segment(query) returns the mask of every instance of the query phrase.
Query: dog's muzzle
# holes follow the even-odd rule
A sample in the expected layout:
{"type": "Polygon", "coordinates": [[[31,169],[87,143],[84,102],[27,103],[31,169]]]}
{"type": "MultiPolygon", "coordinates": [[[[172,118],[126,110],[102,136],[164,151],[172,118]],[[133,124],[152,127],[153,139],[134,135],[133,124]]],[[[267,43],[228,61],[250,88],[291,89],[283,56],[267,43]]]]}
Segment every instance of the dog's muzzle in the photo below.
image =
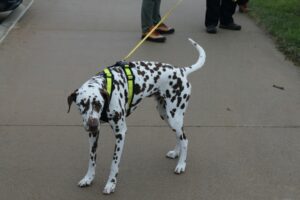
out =
{"type": "Polygon", "coordinates": [[[97,131],[99,124],[99,120],[95,118],[89,118],[87,124],[89,128],[89,131],[93,131],[91,132],[96,131],[97,131]]]}

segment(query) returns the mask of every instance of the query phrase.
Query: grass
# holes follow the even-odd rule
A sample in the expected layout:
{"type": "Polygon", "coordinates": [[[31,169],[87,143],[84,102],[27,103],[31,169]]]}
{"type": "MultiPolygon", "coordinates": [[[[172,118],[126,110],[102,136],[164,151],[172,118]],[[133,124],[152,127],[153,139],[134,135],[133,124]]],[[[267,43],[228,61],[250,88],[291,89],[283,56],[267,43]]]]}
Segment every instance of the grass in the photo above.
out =
{"type": "Polygon", "coordinates": [[[287,58],[293,61],[296,65],[300,66],[300,0],[249,0],[249,6],[251,9],[250,15],[272,35],[276,42],[279,49],[285,54],[287,58]]]}

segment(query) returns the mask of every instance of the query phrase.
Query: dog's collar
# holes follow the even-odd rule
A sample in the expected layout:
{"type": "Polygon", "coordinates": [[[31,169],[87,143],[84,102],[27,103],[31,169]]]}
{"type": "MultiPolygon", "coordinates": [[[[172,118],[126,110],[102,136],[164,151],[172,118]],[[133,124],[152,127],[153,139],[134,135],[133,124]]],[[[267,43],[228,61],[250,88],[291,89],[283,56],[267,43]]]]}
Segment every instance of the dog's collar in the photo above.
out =
{"type": "MultiPolygon", "coordinates": [[[[103,70],[104,76],[106,80],[106,90],[109,95],[109,101],[110,101],[113,88],[114,77],[111,71],[111,68],[115,66],[119,66],[122,68],[126,75],[128,87],[128,93],[127,112],[127,117],[130,113],[130,109],[132,105],[132,102],[134,94],[133,88],[134,86],[134,78],[131,67],[130,67],[128,63],[121,62],[117,62],[115,65],[108,67],[107,67],[103,70]]],[[[109,102],[105,102],[105,104],[103,110],[101,114],[101,118],[99,118],[103,121],[108,122],[107,111],[107,107],[108,109],[109,102]]]]}

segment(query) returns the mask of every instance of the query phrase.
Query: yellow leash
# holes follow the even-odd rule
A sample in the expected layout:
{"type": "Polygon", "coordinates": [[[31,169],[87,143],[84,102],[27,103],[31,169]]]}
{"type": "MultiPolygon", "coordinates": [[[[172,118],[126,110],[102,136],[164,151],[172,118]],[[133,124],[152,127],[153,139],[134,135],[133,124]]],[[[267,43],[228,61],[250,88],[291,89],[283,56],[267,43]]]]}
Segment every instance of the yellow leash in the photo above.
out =
{"type": "Polygon", "coordinates": [[[178,0],[176,4],[174,5],[173,6],[161,19],[158,24],[156,24],[154,28],[137,44],[131,51],[128,55],[123,58],[123,60],[127,60],[143,43],[157,28],[160,24],[168,18],[168,17],[173,11],[182,1],[183,0],[178,0]]]}

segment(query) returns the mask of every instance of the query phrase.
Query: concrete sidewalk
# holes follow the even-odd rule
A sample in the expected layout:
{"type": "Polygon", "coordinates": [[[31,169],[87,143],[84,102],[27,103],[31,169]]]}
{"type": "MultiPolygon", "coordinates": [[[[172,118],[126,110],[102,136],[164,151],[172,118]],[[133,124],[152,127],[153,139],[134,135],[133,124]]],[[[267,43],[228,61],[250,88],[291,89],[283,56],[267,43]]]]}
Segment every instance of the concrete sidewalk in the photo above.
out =
{"type": "MultiPolygon", "coordinates": [[[[176,28],[176,33],[168,38],[166,44],[145,43],[133,56],[130,60],[155,60],[172,63],[178,66],[186,66],[194,63],[197,57],[197,53],[187,40],[189,36],[203,46],[207,54],[207,62],[203,68],[189,76],[193,86],[192,97],[185,120],[186,130],[190,145],[186,173],[180,176],[173,175],[176,162],[165,158],[165,153],[173,147],[175,140],[172,132],[158,117],[153,99],[146,99],[133,115],[128,118],[128,134],[120,169],[119,181],[116,192],[110,196],[105,196],[101,193],[106,181],[112,157],[114,138],[108,125],[102,128],[98,153],[97,175],[94,183],[91,187],[83,189],[77,187],[77,183],[86,172],[88,153],[88,145],[87,136],[81,126],[81,119],[74,107],[68,115],[66,99],[70,93],[103,67],[110,65],[124,57],[140,39],[140,12],[141,2],[92,0],[83,2],[78,0],[44,1],[36,0],[30,9],[0,46],[0,189],[1,199],[138,199],[217,199],[226,199],[230,200],[251,199],[300,199],[300,77],[300,69],[284,59],[283,55],[277,51],[270,38],[253,23],[247,16],[237,13],[235,17],[236,22],[243,26],[242,31],[238,32],[219,30],[217,35],[206,34],[204,27],[205,1],[192,0],[183,2],[166,22],[176,28]],[[272,86],[284,87],[284,91],[272,86]]],[[[176,1],[162,1],[162,13],[169,9],[176,1]]]]}

